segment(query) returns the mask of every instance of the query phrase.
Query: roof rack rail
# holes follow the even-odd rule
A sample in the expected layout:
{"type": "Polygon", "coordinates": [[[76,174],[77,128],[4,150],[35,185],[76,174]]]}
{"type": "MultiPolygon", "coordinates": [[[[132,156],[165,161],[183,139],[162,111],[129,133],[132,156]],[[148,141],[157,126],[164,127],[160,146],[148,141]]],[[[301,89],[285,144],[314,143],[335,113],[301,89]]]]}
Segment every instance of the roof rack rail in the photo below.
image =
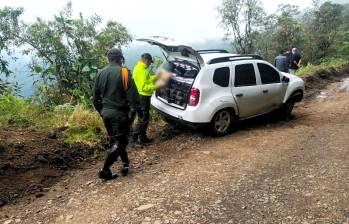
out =
{"type": "Polygon", "coordinates": [[[219,63],[232,61],[245,60],[265,60],[261,56],[253,54],[246,54],[242,55],[238,55],[226,57],[215,58],[207,62],[209,63],[206,64],[215,64],[219,63]]]}
{"type": "Polygon", "coordinates": [[[205,49],[201,50],[197,50],[197,52],[202,54],[209,53],[230,53],[226,50],[220,49],[205,49]]]}

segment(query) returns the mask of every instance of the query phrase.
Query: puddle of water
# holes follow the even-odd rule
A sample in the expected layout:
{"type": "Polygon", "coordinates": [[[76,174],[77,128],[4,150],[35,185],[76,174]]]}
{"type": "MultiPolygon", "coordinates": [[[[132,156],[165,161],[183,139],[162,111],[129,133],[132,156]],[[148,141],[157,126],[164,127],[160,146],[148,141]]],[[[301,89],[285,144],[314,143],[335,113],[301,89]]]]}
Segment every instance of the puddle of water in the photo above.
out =
{"type": "Polygon", "coordinates": [[[341,84],[340,90],[345,91],[349,91],[349,78],[345,78],[343,81],[342,86],[341,84]]]}
{"type": "Polygon", "coordinates": [[[325,92],[320,92],[320,93],[317,97],[318,101],[321,102],[325,101],[328,97],[328,94],[325,92]]]}
{"type": "Polygon", "coordinates": [[[323,102],[327,100],[332,97],[333,97],[339,92],[348,91],[349,93],[349,77],[344,79],[339,83],[334,83],[329,86],[326,90],[320,92],[320,94],[316,97],[319,102],[323,102]]]}

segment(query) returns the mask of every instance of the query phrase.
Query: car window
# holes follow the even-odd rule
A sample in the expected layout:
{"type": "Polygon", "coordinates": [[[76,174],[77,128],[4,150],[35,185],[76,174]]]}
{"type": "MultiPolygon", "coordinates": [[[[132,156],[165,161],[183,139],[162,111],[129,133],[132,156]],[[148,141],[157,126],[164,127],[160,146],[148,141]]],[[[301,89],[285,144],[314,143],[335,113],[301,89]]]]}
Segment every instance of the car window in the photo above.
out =
{"type": "Polygon", "coordinates": [[[257,64],[258,68],[261,78],[262,84],[280,83],[280,76],[278,72],[272,67],[266,64],[260,63],[257,64]]]}
{"type": "Polygon", "coordinates": [[[228,87],[229,85],[230,75],[230,71],[229,67],[223,67],[215,70],[213,77],[213,82],[218,85],[222,87],[228,87]]]}
{"type": "Polygon", "coordinates": [[[244,86],[251,86],[256,85],[256,79],[255,72],[253,64],[243,64],[239,65],[236,65],[235,68],[235,81],[234,83],[235,87],[244,86]]]}

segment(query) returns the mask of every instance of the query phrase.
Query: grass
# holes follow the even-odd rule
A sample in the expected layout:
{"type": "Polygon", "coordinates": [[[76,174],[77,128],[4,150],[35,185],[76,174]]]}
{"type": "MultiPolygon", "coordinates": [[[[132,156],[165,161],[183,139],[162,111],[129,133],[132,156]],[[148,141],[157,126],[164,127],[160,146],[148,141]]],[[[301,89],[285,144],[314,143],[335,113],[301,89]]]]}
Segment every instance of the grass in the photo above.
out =
{"type": "MultiPolygon", "coordinates": [[[[4,96],[0,98],[0,127],[25,128],[31,127],[43,130],[48,132],[52,131],[63,130],[58,132],[58,137],[68,144],[81,143],[92,145],[99,143],[105,140],[106,132],[102,120],[97,112],[83,105],[73,105],[69,104],[59,105],[49,109],[35,103],[33,100],[20,98],[13,96],[4,96]]],[[[151,110],[151,121],[156,122],[160,121],[160,116],[153,110],[151,110]]]]}
{"type": "Polygon", "coordinates": [[[27,127],[34,125],[37,115],[38,115],[39,107],[34,104],[28,99],[20,99],[14,96],[0,97],[0,125],[3,126],[27,127]]]}
{"type": "Polygon", "coordinates": [[[0,126],[4,127],[25,128],[32,127],[48,131],[60,129],[65,130],[57,135],[66,142],[71,144],[76,143],[84,143],[92,145],[100,142],[104,133],[103,123],[100,118],[97,112],[93,111],[82,105],[78,105],[74,106],[69,104],[60,105],[50,109],[44,108],[40,105],[37,104],[30,99],[24,99],[13,96],[4,96],[0,98],[0,126]]]}
{"type": "Polygon", "coordinates": [[[81,143],[94,144],[100,142],[103,133],[104,129],[103,123],[98,113],[94,111],[88,109],[82,105],[77,105],[74,110],[69,117],[67,123],[68,128],[64,132],[66,142],[70,143],[83,142],[81,143]]]}
{"type": "Polygon", "coordinates": [[[327,59],[320,64],[317,65],[313,64],[309,64],[306,66],[302,67],[297,71],[297,75],[302,77],[303,76],[320,72],[324,70],[341,70],[345,65],[349,65],[349,64],[348,60],[342,59],[330,58],[332,59],[327,59]]]}

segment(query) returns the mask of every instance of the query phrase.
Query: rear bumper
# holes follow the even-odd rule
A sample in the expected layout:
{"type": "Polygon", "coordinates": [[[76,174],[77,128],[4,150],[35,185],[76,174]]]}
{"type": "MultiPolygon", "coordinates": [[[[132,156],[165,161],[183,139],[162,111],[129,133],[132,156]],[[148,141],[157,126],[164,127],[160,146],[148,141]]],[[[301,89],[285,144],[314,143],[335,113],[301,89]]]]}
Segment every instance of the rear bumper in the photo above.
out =
{"type": "Polygon", "coordinates": [[[184,126],[187,127],[195,129],[201,129],[208,126],[210,124],[208,123],[197,123],[186,121],[182,119],[172,116],[160,110],[155,107],[153,107],[156,112],[165,118],[169,120],[184,126]]]}
{"type": "Polygon", "coordinates": [[[211,120],[210,115],[211,113],[207,111],[207,108],[202,107],[199,105],[195,107],[190,106],[188,105],[183,109],[181,109],[173,105],[166,103],[159,99],[154,95],[152,96],[151,102],[152,106],[157,109],[160,113],[171,116],[172,117],[179,122],[182,122],[182,120],[189,123],[199,124],[204,123],[210,123],[211,120]]]}

